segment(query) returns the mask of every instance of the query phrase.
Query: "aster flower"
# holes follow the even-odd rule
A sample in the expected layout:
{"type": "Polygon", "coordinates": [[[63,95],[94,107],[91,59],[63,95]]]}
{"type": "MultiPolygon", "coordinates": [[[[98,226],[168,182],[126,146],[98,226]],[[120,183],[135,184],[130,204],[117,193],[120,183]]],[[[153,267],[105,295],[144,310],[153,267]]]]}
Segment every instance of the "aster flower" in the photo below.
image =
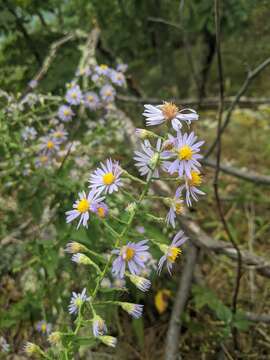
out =
{"type": "Polygon", "coordinates": [[[125,86],[126,84],[125,76],[124,76],[122,72],[117,72],[119,71],[112,70],[110,74],[110,78],[113,84],[114,84],[121,87],[121,86],[125,86]]]}
{"type": "Polygon", "coordinates": [[[172,242],[171,245],[167,246],[168,245],[161,244],[160,247],[164,254],[160,259],[158,265],[158,271],[159,275],[160,273],[165,262],[166,262],[168,271],[169,271],[170,275],[171,273],[172,268],[177,258],[181,253],[182,252],[180,248],[179,248],[188,238],[185,236],[183,231],[179,231],[174,237],[172,242]]]}
{"type": "Polygon", "coordinates": [[[179,108],[173,103],[168,102],[164,102],[164,104],[156,106],[150,105],[151,104],[144,105],[145,109],[143,114],[146,118],[146,126],[153,126],[161,124],[165,122],[170,121],[174,130],[179,131],[182,126],[181,121],[186,121],[189,125],[191,121],[198,120],[198,115],[195,110],[186,108],[179,110],[179,108]]]}
{"type": "Polygon", "coordinates": [[[38,331],[44,335],[47,334],[47,335],[51,333],[52,328],[52,324],[48,323],[44,320],[42,320],[37,323],[36,328],[38,331]]]}
{"type": "Polygon", "coordinates": [[[107,327],[104,320],[99,316],[95,314],[93,321],[93,325],[92,328],[93,334],[95,337],[102,336],[107,333],[107,327]]]}
{"type": "Polygon", "coordinates": [[[111,85],[107,84],[103,86],[100,91],[100,95],[102,99],[105,103],[108,103],[113,102],[116,94],[115,90],[111,85]]]}
{"type": "Polygon", "coordinates": [[[112,251],[114,254],[118,254],[118,257],[114,261],[112,265],[112,274],[116,277],[123,278],[126,270],[127,265],[131,274],[135,275],[139,273],[141,269],[145,267],[145,263],[149,256],[149,251],[148,253],[149,246],[145,244],[147,244],[148,240],[143,240],[137,243],[127,242],[129,243],[121,248],[121,249],[112,251]]]}
{"type": "Polygon", "coordinates": [[[94,171],[94,172],[90,177],[90,181],[89,179],[90,184],[89,187],[97,189],[100,193],[104,191],[106,195],[108,193],[110,194],[115,191],[118,191],[118,187],[122,186],[122,182],[120,178],[122,171],[118,163],[119,162],[114,162],[110,159],[107,159],[106,164],[100,163],[100,168],[94,171]]]}
{"type": "Polygon", "coordinates": [[[70,106],[65,105],[61,105],[58,110],[58,116],[62,121],[67,122],[71,120],[74,115],[74,113],[71,108],[70,106]]]}
{"type": "Polygon", "coordinates": [[[105,219],[103,218],[107,217],[109,210],[108,206],[103,202],[101,202],[97,204],[95,212],[98,217],[102,219],[105,219]]]}
{"type": "Polygon", "coordinates": [[[65,129],[63,124],[60,124],[55,130],[51,130],[50,135],[55,139],[58,144],[60,144],[66,141],[67,139],[68,132],[65,129]]]}
{"type": "Polygon", "coordinates": [[[198,154],[200,150],[200,146],[205,142],[203,141],[196,142],[197,138],[198,137],[194,135],[194,131],[189,134],[186,133],[183,135],[179,132],[176,139],[175,148],[171,151],[172,156],[177,156],[177,159],[171,162],[168,162],[164,165],[167,167],[167,171],[171,174],[178,172],[179,176],[181,177],[185,174],[189,178],[191,178],[191,171],[193,170],[198,171],[198,167],[202,165],[197,161],[202,158],[202,155],[198,154]]]}
{"type": "Polygon", "coordinates": [[[117,339],[114,337],[106,335],[107,336],[99,336],[98,339],[106,345],[111,347],[115,347],[117,343],[117,339]]]}
{"type": "Polygon", "coordinates": [[[123,73],[127,71],[128,65],[123,63],[119,63],[116,68],[116,69],[118,72],[122,72],[123,73]]]}
{"type": "Polygon", "coordinates": [[[119,302],[119,304],[122,308],[125,311],[129,314],[134,318],[137,319],[141,317],[142,315],[143,309],[143,305],[131,303],[123,302],[119,302]]]}
{"type": "Polygon", "coordinates": [[[181,195],[182,189],[179,187],[176,191],[175,195],[173,199],[166,199],[170,207],[169,211],[166,218],[166,222],[169,226],[169,223],[174,229],[175,227],[175,221],[176,215],[180,215],[183,211],[183,200],[181,199],[181,195]]]}
{"type": "Polygon", "coordinates": [[[148,291],[150,289],[151,285],[151,281],[141,276],[131,274],[127,273],[126,274],[132,283],[139,289],[144,292],[148,291]]]}
{"type": "Polygon", "coordinates": [[[78,229],[81,224],[85,227],[88,227],[89,214],[90,212],[94,212],[96,208],[96,205],[101,202],[104,198],[105,197],[100,198],[96,191],[93,190],[89,192],[88,197],[84,191],[80,193],[79,194],[79,200],[76,201],[73,205],[73,210],[67,211],[66,213],[67,219],[66,217],[66,222],[69,223],[78,217],[80,217],[79,224],[78,222],[77,229],[78,229]]]}
{"type": "Polygon", "coordinates": [[[82,93],[80,88],[79,85],[72,84],[74,85],[69,89],[68,90],[66,94],[65,98],[68,103],[72,105],[78,105],[81,103],[82,99],[82,93]]]}
{"type": "Polygon", "coordinates": [[[81,293],[72,292],[72,296],[71,299],[69,307],[68,305],[69,312],[70,314],[74,314],[78,313],[79,308],[81,307],[83,303],[89,300],[89,297],[87,297],[86,292],[86,288],[84,288],[81,293]]]}
{"type": "Polygon", "coordinates": [[[28,82],[28,86],[33,89],[37,87],[38,83],[38,81],[34,79],[32,79],[32,80],[28,82]]]}
{"type": "Polygon", "coordinates": [[[197,188],[197,187],[201,185],[202,181],[200,172],[192,170],[191,173],[191,178],[186,177],[185,180],[185,184],[179,187],[180,192],[181,191],[186,190],[186,202],[188,206],[192,206],[192,199],[196,201],[198,201],[198,195],[204,195],[206,194],[197,188]]]}
{"type": "Polygon", "coordinates": [[[95,92],[89,91],[91,92],[87,92],[84,96],[84,103],[85,107],[86,107],[91,110],[95,111],[96,110],[100,107],[100,100],[98,96],[95,92]]]}
{"type": "Polygon", "coordinates": [[[99,81],[100,77],[101,76],[96,73],[94,73],[93,75],[92,73],[91,80],[95,83],[97,83],[99,81]]]}
{"type": "Polygon", "coordinates": [[[51,163],[51,158],[49,156],[42,154],[35,160],[35,167],[37,168],[44,167],[48,167],[51,163]]]}
{"type": "Polygon", "coordinates": [[[59,145],[56,140],[52,136],[48,135],[40,138],[40,145],[39,143],[40,151],[41,151],[45,154],[49,155],[58,151],[59,151],[59,145]]]}
{"type": "Polygon", "coordinates": [[[30,140],[34,140],[36,138],[37,134],[37,132],[34,127],[32,127],[26,126],[22,132],[21,135],[24,141],[30,140]]]}
{"type": "Polygon", "coordinates": [[[109,74],[111,70],[106,64],[103,64],[95,66],[95,70],[94,68],[95,72],[99,75],[103,75],[104,76],[109,75],[109,74]]]}
{"type": "Polygon", "coordinates": [[[147,175],[147,180],[151,176],[158,178],[159,176],[159,171],[158,167],[163,168],[163,160],[168,159],[169,152],[165,151],[160,152],[162,147],[162,142],[160,138],[157,141],[155,150],[153,149],[149,140],[145,140],[141,145],[143,152],[136,151],[134,152],[136,156],[134,156],[134,160],[136,160],[135,166],[137,167],[139,171],[141,176],[147,175]]]}

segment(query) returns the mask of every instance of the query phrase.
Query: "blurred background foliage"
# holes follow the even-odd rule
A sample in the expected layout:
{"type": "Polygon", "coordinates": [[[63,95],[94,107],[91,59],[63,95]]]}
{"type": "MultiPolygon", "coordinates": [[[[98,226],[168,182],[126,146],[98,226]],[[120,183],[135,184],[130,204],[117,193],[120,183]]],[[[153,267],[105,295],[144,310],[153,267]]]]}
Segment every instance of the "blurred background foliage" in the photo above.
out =
{"type": "MultiPolygon", "coordinates": [[[[81,30],[88,33],[97,23],[101,30],[101,38],[98,44],[97,55],[99,62],[114,66],[120,61],[129,64],[127,95],[165,99],[217,97],[218,86],[215,56],[215,44],[213,0],[178,1],[174,0],[16,0],[1,0],[0,5],[0,89],[14,94],[21,93],[39,69],[52,43],[67,33],[81,30]]],[[[83,230],[76,232],[65,224],[64,213],[70,206],[76,193],[86,182],[89,169],[109,154],[120,159],[122,164],[131,167],[131,149],[127,147],[117,119],[108,127],[100,126],[84,137],[84,143],[77,154],[87,159],[87,167],[77,167],[74,160],[68,162],[60,174],[50,175],[41,171],[29,181],[16,166],[16,156],[24,147],[20,139],[20,132],[27,123],[27,114],[24,120],[14,117],[8,125],[5,116],[1,111],[1,161],[7,157],[11,165],[10,173],[1,173],[3,189],[0,202],[1,236],[5,241],[1,245],[1,294],[0,329],[18,353],[23,340],[29,339],[41,341],[33,326],[42,317],[53,323],[63,324],[67,320],[65,311],[72,290],[83,271],[74,267],[63,253],[63,246],[71,239],[87,244],[98,239],[95,243],[102,254],[108,246],[97,221],[92,226],[90,235],[83,230]],[[39,224],[48,224],[48,219],[41,219],[50,196],[55,196],[56,207],[50,210],[49,224],[40,229],[39,224]],[[23,226],[29,217],[34,225],[25,232],[23,226]],[[68,176],[74,167],[78,172],[73,176],[68,176]]],[[[194,286],[190,303],[184,317],[184,327],[181,345],[186,359],[214,359],[220,342],[226,341],[230,335],[228,330],[232,315],[229,307],[234,277],[234,269],[226,258],[203,254],[202,273],[206,280],[206,287],[194,286]]],[[[270,53],[269,0],[223,0],[222,5],[222,47],[226,96],[234,95],[242,84],[247,72],[265,59],[270,53]]],[[[167,275],[154,280],[153,293],[142,297],[130,289],[133,300],[148,304],[145,317],[130,324],[128,319],[115,313],[109,314],[115,321],[115,329],[123,335],[116,359],[152,359],[162,353],[176,284],[167,275]]],[[[222,195],[231,229],[243,248],[248,248],[248,239],[253,230],[256,252],[265,256],[269,234],[269,189],[223,175],[221,181],[222,195]]],[[[224,138],[224,157],[232,164],[265,174],[269,173],[269,106],[262,106],[236,110],[233,121],[224,138]]],[[[72,80],[80,58],[83,41],[77,39],[66,44],[58,53],[48,73],[39,85],[39,92],[63,95],[65,83],[72,80]]],[[[208,195],[191,214],[207,233],[217,239],[227,239],[217,216],[212,189],[213,172],[207,170],[204,188],[208,195]]],[[[244,350],[243,358],[269,359],[269,330],[262,327],[264,335],[239,315],[235,322],[244,335],[241,339],[244,350]]],[[[248,276],[243,276],[240,307],[256,311],[268,311],[269,283],[261,278],[257,279],[255,293],[250,297],[250,285],[248,276]]],[[[215,110],[204,109],[199,127],[200,135],[209,143],[215,138],[215,110]]],[[[247,95],[257,97],[270,97],[269,68],[252,83],[247,95]]],[[[142,126],[142,106],[118,102],[133,119],[135,124],[142,126]]],[[[144,225],[147,233],[163,240],[166,235],[161,228],[146,221],[143,214],[136,225],[144,225]]],[[[118,197],[111,202],[124,209],[124,200],[118,197]]],[[[180,276],[181,269],[177,269],[174,280],[180,276]]]]}

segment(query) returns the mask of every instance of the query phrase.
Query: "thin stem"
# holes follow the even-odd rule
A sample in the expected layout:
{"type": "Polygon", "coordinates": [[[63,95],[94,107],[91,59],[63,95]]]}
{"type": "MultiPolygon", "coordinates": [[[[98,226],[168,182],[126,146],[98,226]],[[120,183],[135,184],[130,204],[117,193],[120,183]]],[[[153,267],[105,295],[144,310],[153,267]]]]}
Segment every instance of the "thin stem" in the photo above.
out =
{"type": "MultiPolygon", "coordinates": [[[[221,132],[223,108],[224,108],[224,87],[223,72],[221,51],[220,40],[220,5],[219,0],[215,0],[215,17],[216,37],[217,59],[218,64],[219,86],[219,102],[218,117],[217,140],[217,148],[216,167],[214,181],[214,189],[218,212],[225,231],[231,243],[235,249],[237,253],[237,271],[235,283],[235,288],[233,293],[232,302],[232,313],[235,314],[237,310],[237,303],[238,295],[240,287],[241,273],[242,259],[240,250],[234,238],[231,233],[223,212],[222,206],[219,194],[219,182],[220,164],[222,148],[221,139],[222,132],[221,132]]],[[[237,329],[233,326],[232,332],[234,344],[235,349],[238,349],[237,333],[237,329]]]]}

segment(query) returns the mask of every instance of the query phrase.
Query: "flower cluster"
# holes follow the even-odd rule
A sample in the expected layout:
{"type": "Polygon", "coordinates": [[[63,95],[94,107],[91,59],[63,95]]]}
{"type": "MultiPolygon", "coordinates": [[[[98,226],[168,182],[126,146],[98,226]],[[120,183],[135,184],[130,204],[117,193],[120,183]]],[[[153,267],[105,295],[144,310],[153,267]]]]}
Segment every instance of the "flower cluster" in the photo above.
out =
{"type": "MultiPolygon", "coordinates": [[[[90,284],[78,293],[73,291],[68,309],[70,314],[76,317],[76,335],[81,327],[87,327],[90,323],[92,328],[91,332],[94,339],[112,347],[116,346],[117,338],[107,335],[109,327],[101,315],[99,307],[106,306],[118,306],[128,314],[136,319],[142,316],[143,310],[143,305],[130,302],[125,302],[114,300],[103,300],[104,289],[116,290],[125,289],[129,281],[143,292],[150,290],[152,270],[160,274],[164,266],[171,275],[173,266],[179,258],[182,252],[181,248],[188,238],[181,229],[177,231],[170,244],[151,238],[147,239],[147,230],[142,226],[135,226],[134,221],[139,214],[159,222],[164,222],[175,229],[177,225],[177,216],[181,216],[185,210],[185,205],[192,206],[192,200],[198,201],[198,196],[204,194],[199,188],[202,182],[200,170],[201,166],[200,161],[202,157],[199,151],[204,141],[198,141],[197,136],[192,132],[183,132],[183,124],[188,127],[191,122],[198,119],[197,113],[191,109],[185,109],[179,110],[177,106],[171,103],[166,103],[158,106],[146,105],[143,115],[147,118],[146,125],[165,125],[166,131],[162,136],[151,131],[137,128],[136,133],[142,140],[141,150],[134,153],[135,166],[144,180],[137,177],[122,168],[118,161],[108,158],[89,174],[89,190],[80,192],[78,198],[73,205],[73,209],[66,211],[66,223],[77,222],[77,229],[81,227],[88,228],[93,218],[101,223],[114,239],[114,245],[109,248],[110,253],[103,255],[96,253],[94,248],[76,241],[72,241],[67,244],[65,251],[72,255],[71,260],[79,266],[91,267],[95,279],[94,284],[90,284]],[[169,209],[166,217],[159,218],[145,211],[143,204],[147,200],[155,199],[163,201],[169,209]],[[149,191],[152,183],[163,179],[170,182],[170,187],[175,186],[173,197],[155,196],[149,191]],[[133,199],[126,206],[125,219],[117,218],[107,204],[111,206],[120,194],[133,199]],[[158,247],[162,254],[158,261],[152,257],[150,244],[158,247]],[[132,194],[130,187],[133,181],[143,188],[139,196],[132,194]],[[173,127],[174,134],[168,133],[168,125],[173,127]],[[116,230],[115,222],[119,223],[116,230]]],[[[98,66],[93,69],[88,69],[86,73],[98,83],[101,79],[110,78],[112,83],[116,82],[116,74],[105,66],[98,66]]],[[[70,105],[74,107],[76,101],[83,98],[78,87],[73,87],[73,92],[68,91],[66,98],[70,105]]],[[[63,334],[56,332],[50,335],[49,341],[53,344],[60,341],[63,334]]],[[[97,99],[97,94],[90,93],[88,100],[97,99]]],[[[97,110],[99,106],[91,104],[89,108],[97,110]]]]}

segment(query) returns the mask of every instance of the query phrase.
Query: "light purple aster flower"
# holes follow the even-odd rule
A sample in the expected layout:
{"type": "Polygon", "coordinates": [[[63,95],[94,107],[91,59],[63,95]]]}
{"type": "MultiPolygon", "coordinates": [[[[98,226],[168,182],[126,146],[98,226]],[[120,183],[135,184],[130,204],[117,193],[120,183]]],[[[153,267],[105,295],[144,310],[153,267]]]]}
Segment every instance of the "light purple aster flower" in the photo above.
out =
{"type": "Polygon", "coordinates": [[[117,65],[116,70],[123,73],[127,71],[128,65],[123,63],[121,63],[117,65]]]}
{"type": "Polygon", "coordinates": [[[84,96],[84,103],[85,107],[89,108],[91,110],[97,110],[100,106],[100,100],[98,96],[95,92],[89,91],[91,92],[87,92],[84,96]]]}
{"type": "Polygon", "coordinates": [[[188,206],[192,206],[192,199],[196,201],[198,201],[198,195],[205,195],[205,193],[198,189],[197,186],[201,185],[202,180],[201,178],[201,174],[197,171],[192,170],[191,173],[191,178],[189,178],[185,177],[185,184],[177,188],[181,191],[185,190],[186,192],[186,202],[188,206]]]}
{"type": "Polygon", "coordinates": [[[83,303],[89,300],[89,297],[87,297],[86,292],[86,288],[84,288],[81,293],[72,292],[72,295],[70,303],[68,307],[69,312],[70,314],[74,314],[78,313],[79,308],[81,307],[83,303]]]}
{"type": "Polygon", "coordinates": [[[39,142],[40,151],[47,155],[50,155],[59,151],[59,145],[56,140],[52,136],[48,135],[49,136],[44,136],[40,138],[40,144],[39,142]]]}
{"type": "Polygon", "coordinates": [[[52,329],[52,324],[50,323],[48,323],[44,320],[42,320],[37,323],[36,328],[38,331],[44,335],[49,335],[51,333],[52,329]]]}
{"type": "Polygon", "coordinates": [[[29,80],[28,86],[33,89],[37,87],[38,83],[38,81],[34,79],[33,78],[30,82],[29,80]]]}
{"type": "Polygon", "coordinates": [[[118,257],[114,261],[112,267],[112,274],[116,277],[123,278],[125,273],[126,267],[127,265],[131,274],[135,275],[139,274],[140,270],[145,267],[145,263],[149,256],[149,251],[148,253],[149,246],[145,244],[147,244],[148,240],[143,240],[137,243],[129,242],[129,243],[121,248],[121,249],[112,251],[114,254],[118,254],[118,257]]]}
{"type": "Polygon", "coordinates": [[[205,142],[203,141],[196,142],[197,138],[198,137],[194,135],[194,131],[189,134],[186,133],[183,135],[178,131],[175,147],[171,153],[172,156],[177,156],[177,159],[171,162],[166,162],[165,166],[170,174],[178,173],[181,178],[184,174],[189,178],[191,178],[191,170],[199,171],[198,168],[202,165],[197,161],[202,158],[202,155],[198,154],[200,150],[200,146],[205,142]]]}
{"type": "Polygon", "coordinates": [[[131,274],[127,273],[126,274],[132,283],[139,289],[144,292],[148,291],[150,289],[151,285],[151,281],[141,276],[131,274]]]}
{"type": "Polygon", "coordinates": [[[175,227],[175,221],[176,215],[180,215],[183,211],[183,200],[181,199],[181,195],[182,189],[179,187],[176,191],[175,195],[173,199],[168,199],[168,201],[170,208],[166,218],[166,222],[169,226],[169,223],[174,229],[175,227]]]}
{"type": "Polygon", "coordinates": [[[152,126],[159,125],[165,122],[170,121],[174,130],[179,131],[182,126],[181,121],[184,121],[189,124],[192,121],[198,120],[198,115],[195,110],[186,108],[179,110],[175,104],[169,102],[165,102],[161,105],[155,106],[148,104],[144,105],[145,109],[142,115],[146,117],[146,126],[152,126]]]}
{"type": "Polygon", "coordinates": [[[144,226],[136,226],[136,228],[135,228],[138,233],[143,234],[145,233],[145,229],[144,226]]]}
{"type": "Polygon", "coordinates": [[[37,132],[34,127],[32,127],[26,126],[22,132],[21,135],[23,139],[23,140],[27,141],[28,140],[34,140],[36,138],[37,134],[37,132]]]}
{"type": "Polygon", "coordinates": [[[52,164],[52,158],[44,154],[40,154],[42,155],[39,155],[37,159],[35,159],[35,166],[36,168],[47,167],[52,164]]]}
{"type": "Polygon", "coordinates": [[[95,83],[97,83],[99,81],[100,77],[101,76],[96,73],[94,73],[93,75],[92,73],[91,80],[95,83]]]}
{"type": "Polygon", "coordinates": [[[107,327],[104,320],[99,316],[97,315],[95,315],[93,321],[92,332],[93,330],[93,335],[96,337],[105,335],[107,331],[107,327]]]}
{"type": "Polygon", "coordinates": [[[145,140],[141,145],[143,152],[135,151],[135,155],[134,160],[138,161],[135,164],[139,171],[141,176],[147,175],[147,180],[151,176],[158,178],[159,176],[159,167],[165,170],[166,168],[163,167],[163,161],[171,154],[167,151],[160,152],[162,147],[162,142],[160,138],[157,141],[155,150],[153,149],[149,140],[145,140]]]}
{"type": "Polygon", "coordinates": [[[60,124],[55,130],[51,130],[50,135],[55,139],[58,144],[60,144],[66,141],[67,139],[68,132],[65,129],[63,124],[60,124]]]}
{"type": "Polygon", "coordinates": [[[120,178],[122,171],[120,167],[118,162],[114,162],[110,159],[107,159],[106,164],[100,163],[100,167],[91,174],[89,182],[91,182],[90,183],[89,187],[97,189],[100,193],[104,191],[106,195],[108,193],[110,194],[115,191],[118,191],[118,187],[122,186],[122,182],[120,178]]]}
{"type": "Polygon", "coordinates": [[[162,244],[160,246],[161,250],[165,253],[164,254],[160,259],[158,265],[158,273],[160,274],[161,271],[165,262],[166,262],[167,268],[169,273],[171,274],[172,267],[175,262],[177,258],[181,253],[182,252],[180,248],[179,248],[188,238],[185,236],[183,231],[179,231],[174,237],[172,242],[169,246],[162,244]]]}
{"type": "Polygon", "coordinates": [[[67,211],[66,214],[66,222],[69,223],[71,222],[78,217],[80,217],[80,219],[78,223],[77,228],[78,229],[81,224],[85,227],[88,227],[89,213],[91,212],[95,212],[97,204],[101,202],[105,198],[103,197],[99,197],[99,194],[94,190],[90,191],[87,197],[86,194],[83,190],[79,195],[79,200],[76,201],[73,205],[73,210],[67,211]]]}
{"type": "Polygon", "coordinates": [[[102,75],[105,76],[109,75],[109,74],[111,70],[106,64],[100,64],[102,65],[97,65],[94,70],[95,70],[95,71],[98,75],[102,75]]]}
{"type": "Polygon", "coordinates": [[[126,85],[126,81],[125,77],[122,72],[117,72],[119,71],[112,70],[110,74],[110,78],[113,84],[114,84],[121,87],[121,86],[125,86],[126,85]]]}
{"type": "Polygon", "coordinates": [[[100,91],[100,95],[102,99],[105,103],[109,103],[114,101],[116,93],[114,88],[111,85],[107,84],[103,86],[100,91]]]}
{"type": "Polygon", "coordinates": [[[95,212],[98,217],[102,219],[105,219],[103,218],[107,217],[109,210],[108,205],[103,202],[101,202],[96,205],[96,207],[95,212]]]}
{"type": "Polygon", "coordinates": [[[129,314],[134,318],[137,319],[141,317],[142,315],[143,309],[143,305],[139,304],[130,303],[124,302],[119,302],[119,304],[122,308],[125,311],[129,314]]]}
{"type": "Polygon", "coordinates": [[[65,105],[61,105],[58,110],[58,116],[62,121],[67,122],[71,120],[74,115],[74,113],[71,108],[70,106],[65,105]]]}
{"type": "Polygon", "coordinates": [[[65,98],[68,103],[72,105],[78,105],[81,103],[82,99],[83,96],[81,91],[79,85],[73,85],[67,92],[65,98]]]}

